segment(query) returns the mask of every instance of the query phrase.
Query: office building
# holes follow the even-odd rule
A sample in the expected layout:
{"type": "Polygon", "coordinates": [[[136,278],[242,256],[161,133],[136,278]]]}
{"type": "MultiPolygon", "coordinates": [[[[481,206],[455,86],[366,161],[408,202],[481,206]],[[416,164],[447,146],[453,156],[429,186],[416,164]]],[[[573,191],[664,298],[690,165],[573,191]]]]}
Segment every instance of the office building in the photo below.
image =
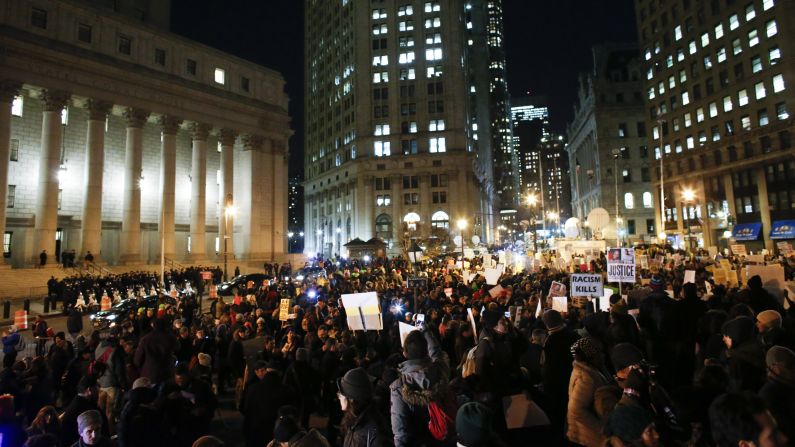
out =
{"type": "Polygon", "coordinates": [[[593,48],[594,69],[581,77],[574,119],[568,126],[568,162],[571,168],[570,187],[574,217],[579,218],[583,233],[615,241],[618,231],[624,243],[649,242],[655,235],[651,174],[655,162],[650,155],[644,102],[642,96],[643,85],[638,48],[635,43],[599,45],[593,48]],[[598,207],[606,209],[610,216],[610,224],[604,228],[586,227],[589,212],[598,207]],[[620,221],[617,229],[616,216],[620,221]]]}
{"type": "Polygon", "coordinates": [[[519,181],[520,206],[526,206],[527,194],[540,192],[540,155],[538,150],[542,139],[549,139],[551,134],[547,101],[545,97],[537,96],[526,96],[524,97],[516,97],[511,99],[511,111],[514,149],[519,159],[520,173],[518,177],[519,181]]]}
{"type": "Polygon", "coordinates": [[[495,191],[491,147],[491,126],[488,85],[473,78],[472,64],[483,64],[483,58],[469,51],[487,34],[471,35],[481,24],[479,2],[401,1],[388,0],[368,2],[350,1],[326,2],[310,0],[306,3],[305,24],[306,64],[305,213],[305,253],[345,256],[344,244],[355,238],[366,240],[376,237],[386,242],[389,254],[398,254],[408,238],[429,237],[433,227],[459,234],[455,221],[466,218],[465,241],[476,235],[486,243],[493,238],[495,191]]]}
{"type": "Polygon", "coordinates": [[[4,233],[4,256],[13,267],[37,263],[43,249],[53,263],[63,250],[74,250],[79,257],[91,252],[97,261],[133,264],[159,262],[161,251],[170,259],[198,262],[220,259],[225,236],[230,238],[229,249],[238,259],[282,260],[286,249],[287,207],[287,142],[290,135],[284,80],[279,73],[167,32],[169,2],[102,2],[6,0],[0,14],[0,93],[0,233],[4,233]]]}
{"type": "Polygon", "coordinates": [[[789,227],[795,216],[795,190],[791,180],[795,174],[792,141],[793,119],[789,110],[795,103],[795,2],[781,0],[657,1],[637,0],[636,11],[642,58],[646,125],[650,130],[649,143],[658,161],[661,154],[664,168],[654,176],[654,204],[658,223],[663,222],[667,239],[678,246],[726,246],[728,242],[744,242],[748,250],[773,249],[776,241],[795,238],[790,232],[774,232],[775,228],[789,227]]]}

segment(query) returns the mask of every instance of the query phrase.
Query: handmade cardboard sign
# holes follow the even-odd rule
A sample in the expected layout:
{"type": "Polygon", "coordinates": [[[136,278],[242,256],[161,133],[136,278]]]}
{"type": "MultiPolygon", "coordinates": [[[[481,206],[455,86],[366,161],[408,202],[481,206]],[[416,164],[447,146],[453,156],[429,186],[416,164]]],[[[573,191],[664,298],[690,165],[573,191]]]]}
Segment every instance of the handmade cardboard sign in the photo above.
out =
{"type": "Polygon", "coordinates": [[[597,274],[571,274],[571,296],[583,296],[590,297],[597,296],[602,296],[603,290],[602,276],[597,274]]]}

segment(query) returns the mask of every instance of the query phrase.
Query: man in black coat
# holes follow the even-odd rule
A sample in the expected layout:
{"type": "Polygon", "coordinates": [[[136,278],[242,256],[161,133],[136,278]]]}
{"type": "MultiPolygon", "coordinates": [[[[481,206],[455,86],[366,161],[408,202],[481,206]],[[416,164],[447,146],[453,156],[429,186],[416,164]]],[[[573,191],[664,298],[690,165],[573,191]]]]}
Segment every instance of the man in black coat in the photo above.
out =
{"type": "Polygon", "coordinates": [[[240,406],[240,410],[244,416],[243,430],[248,447],[261,447],[263,440],[273,439],[273,429],[278,416],[278,408],[288,404],[294,404],[293,391],[290,387],[282,384],[282,375],[278,372],[276,363],[272,361],[268,363],[258,362],[253,369],[257,378],[246,386],[240,406]]]}
{"type": "Polygon", "coordinates": [[[544,362],[542,372],[542,382],[545,394],[548,400],[547,409],[552,424],[557,433],[563,433],[563,428],[566,417],[569,380],[572,372],[573,358],[570,348],[579,337],[576,333],[567,326],[562,316],[559,312],[550,309],[544,312],[542,320],[547,328],[548,335],[544,347],[544,362]]]}

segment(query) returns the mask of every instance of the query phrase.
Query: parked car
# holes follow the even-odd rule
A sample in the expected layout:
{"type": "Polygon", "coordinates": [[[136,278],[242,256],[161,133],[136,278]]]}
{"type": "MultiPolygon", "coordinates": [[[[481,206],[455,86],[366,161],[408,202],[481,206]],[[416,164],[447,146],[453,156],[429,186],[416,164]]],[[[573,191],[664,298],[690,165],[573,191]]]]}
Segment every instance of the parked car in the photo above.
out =
{"type": "Polygon", "coordinates": [[[256,287],[260,286],[264,280],[268,280],[272,279],[272,276],[262,273],[254,273],[250,274],[242,275],[237,276],[226,282],[222,283],[217,286],[217,292],[219,296],[234,296],[234,290],[236,289],[242,293],[246,288],[248,281],[253,281],[256,287]]]}
{"type": "Polygon", "coordinates": [[[327,279],[327,275],[325,269],[318,267],[306,267],[299,269],[293,273],[293,283],[301,283],[305,281],[309,282],[313,282],[319,279],[327,279]]]}
{"type": "Polygon", "coordinates": [[[93,328],[97,330],[107,329],[113,326],[121,324],[128,316],[132,312],[137,312],[140,307],[157,310],[160,304],[172,305],[176,305],[176,300],[172,296],[149,295],[142,298],[128,298],[121,301],[108,310],[89,315],[89,319],[93,328]]]}

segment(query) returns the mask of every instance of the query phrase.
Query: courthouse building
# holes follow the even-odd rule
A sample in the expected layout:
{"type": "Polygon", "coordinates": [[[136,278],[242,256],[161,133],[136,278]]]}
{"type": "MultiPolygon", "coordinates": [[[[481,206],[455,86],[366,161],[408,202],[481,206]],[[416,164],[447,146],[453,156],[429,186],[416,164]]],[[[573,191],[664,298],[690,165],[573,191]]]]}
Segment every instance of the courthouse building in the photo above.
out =
{"type": "Polygon", "coordinates": [[[0,5],[0,186],[0,224],[4,233],[4,255],[12,266],[28,266],[45,249],[51,262],[64,250],[75,250],[79,257],[90,252],[99,260],[113,264],[159,262],[162,245],[167,258],[194,262],[212,260],[222,255],[224,234],[231,238],[230,249],[239,259],[278,259],[286,253],[287,203],[287,141],[291,134],[283,79],[281,74],[167,32],[169,2],[160,0],[142,8],[138,1],[4,0],[0,5]]]}

